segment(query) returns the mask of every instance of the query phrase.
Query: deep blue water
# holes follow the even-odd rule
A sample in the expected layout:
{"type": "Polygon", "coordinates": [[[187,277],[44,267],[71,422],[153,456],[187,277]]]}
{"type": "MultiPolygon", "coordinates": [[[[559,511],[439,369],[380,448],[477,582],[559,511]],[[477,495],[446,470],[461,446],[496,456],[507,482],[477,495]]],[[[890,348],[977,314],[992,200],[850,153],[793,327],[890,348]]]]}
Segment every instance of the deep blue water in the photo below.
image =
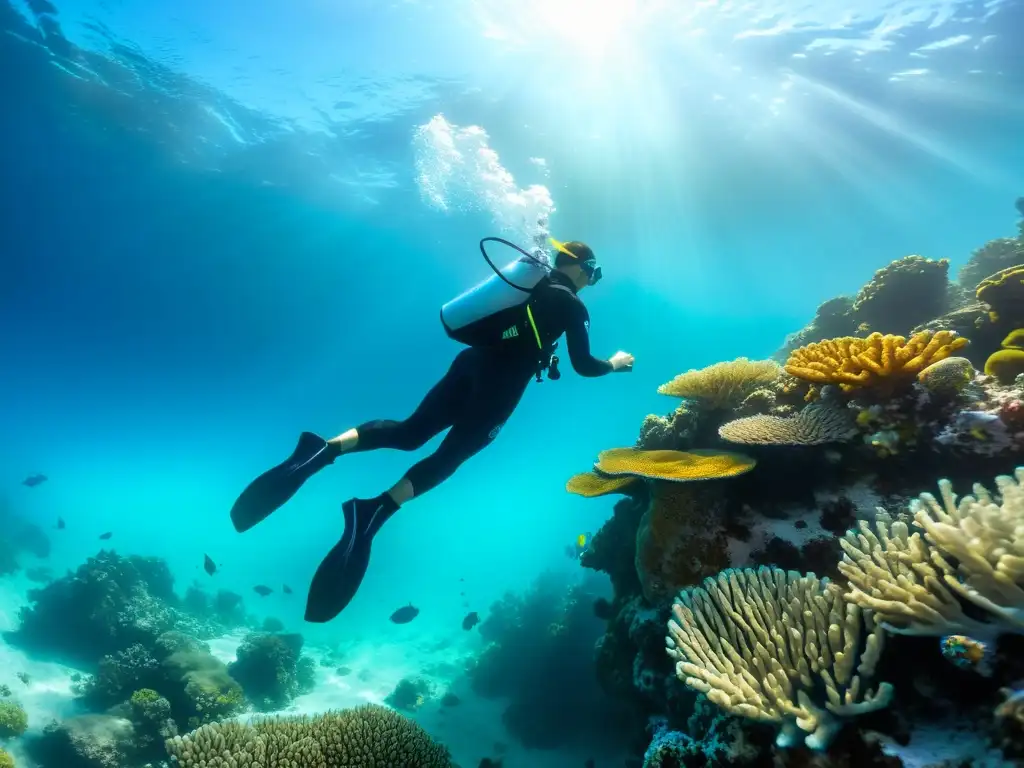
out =
{"type": "MultiPolygon", "coordinates": [[[[963,264],[974,247],[1014,230],[1013,200],[1024,192],[1024,6],[1019,2],[866,2],[842,12],[793,3],[699,3],[683,11],[649,2],[616,35],[575,35],[588,16],[570,15],[575,4],[437,3],[296,3],[4,2],[0,4],[0,483],[16,507],[47,524],[60,513],[68,522],[53,558],[70,567],[97,549],[96,534],[112,529],[119,549],[168,557],[182,584],[200,576],[203,552],[217,556],[220,585],[245,591],[258,582],[304,585],[340,528],[341,499],[378,494],[398,478],[415,457],[392,453],[347,457],[263,526],[241,538],[232,531],[226,510],[252,474],[286,455],[300,429],[334,433],[370,418],[402,418],[446,368],[457,348],[437,322],[438,306],[487,274],[475,243],[502,230],[488,210],[442,212],[428,205],[417,182],[416,130],[440,114],[454,126],[480,126],[518,187],[543,183],[554,199],[553,235],[592,244],[607,278],[585,294],[597,354],[628,350],[638,359],[632,375],[535,384],[497,441],[447,483],[404,509],[381,533],[363,592],[338,621],[308,634],[374,633],[393,608],[413,600],[431,625],[457,624],[463,614],[459,577],[480,606],[549,567],[572,568],[562,549],[581,531],[598,529],[612,507],[565,496],[562,484],[606,447],[632,444],[644,415],[673,407],[654,390],[682,370],[741,355],[767,357],[830,296],[857,289],[879,267],[910,252],[963,264]],[[52,478],[35,490],[18,485],[32,471],[52,478]]],[[[302,601],[274,595],[265,609],[298,626],[302,601]]]]}

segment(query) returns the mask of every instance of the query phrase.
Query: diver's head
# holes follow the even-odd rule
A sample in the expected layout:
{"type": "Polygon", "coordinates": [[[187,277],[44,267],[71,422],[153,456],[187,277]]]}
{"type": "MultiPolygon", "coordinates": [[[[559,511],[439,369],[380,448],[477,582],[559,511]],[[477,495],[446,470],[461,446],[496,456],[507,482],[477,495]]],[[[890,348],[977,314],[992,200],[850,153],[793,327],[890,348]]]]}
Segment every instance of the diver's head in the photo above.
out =
{"type": "Polygon", "coordinates": [[[555,269],[564,274],[571,280],[578,291],[589,285],[594,285],[602,278],[602,269],[598,264],[591,248],[584,243],[578,241],[562,242],[552,239],[551,242],[556,251],[555,260],[555,269]]]}

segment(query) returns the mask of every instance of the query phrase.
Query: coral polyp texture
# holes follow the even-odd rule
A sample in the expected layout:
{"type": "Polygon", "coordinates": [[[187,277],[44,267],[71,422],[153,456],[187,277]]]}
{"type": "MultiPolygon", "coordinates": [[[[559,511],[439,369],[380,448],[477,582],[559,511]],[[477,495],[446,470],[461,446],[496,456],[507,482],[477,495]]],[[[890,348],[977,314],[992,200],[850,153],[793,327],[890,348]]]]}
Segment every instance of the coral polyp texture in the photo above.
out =
{"type": "Polygon", "coordinates": [[[597,473],[611,477],[639,477],[651,480],[682,482],[729,478],[749,472],[757,464],[754,459],[743,454],[714,450],[692,450],[687,452],[667,450],[645,450],[633,448],[617,448],[601,452],[595,469],[597,473]]]}
{"type": "Polygon", "coordinates": [[[447,749],[435,742],[419,725],[388,708],[376,705],[366,705],[357,708],[310,718],[268,718],[248,724],[228,722],[205,725],[189,734],[168,740],[165,747],[176,763],[184,768],[326,768],[330,766],[358,766],[362,768],[455,768],[447,749]]]}
{"type": "Polygon", "coordinates": [[[996,477],[996,496],[977,483],[973,494],[957,499],[948,480],[939,481],[940,499],[926,492],[910,504],[915,530],[880,511],[874,525],[861,520],[858,531],[849,531],[841,543],[845,554],[838,568],[850,583],[848,599],[872,612],[894,633],[920,635],[963,634],[981,638],[1007,632],[1024,634],[1024,468],[1018,468],[1014,476],[996,477]]]}
{"type": "Polygon", "coordinates": [[[734,408],[755,390],[775,382],[781,373],[779,365],[771,360],[750,360],[746,358],[739,358],[735,360],[717,363],[702,369],[694,369],[676,376],[673,380],[659,387],[657,393],[670,396],[698,400],[713,408],[734,408]]]}
{"type": "Polygon", "coordinates": [[[731,421],[721,426],[718,431],[720,437],[728,442],[743,444],[808,446],[848,441],[856,432],[852,414],[848,409],[816,404],[805,407],[795,416],[788,418],[759,414],[731,421]]]}
{"type": "Polygon", "coordinates": [[[785,366],[786,372],[795,377],[817,384],[837,384],[846,392],[868,387],[890,389],[912,383],[917,375],[927,367],[949,357],[956,351],[967,345],[968,340],[948,331],[931,332],[922,331],[908,338],[874,332],[866,338],[844,337],[807,345],[792,352],[785,366]]]}
{"type": "Polygon", "coordinates": [[[625,494],[628,488],[639,481],[634,476],[608,477],[592,472],[575,474],[566,484],[567,492],[589,498],[613,494],[625,494]]]}
{"type": "Polygon", "coordinates": [[[884,644],[884,633],[867,612],[845,599],[840,588],[826,579],[764,566],[758,569],[729,570],[683,591],[673,606],[667,641],[668,654],[676,661],[676,674],[688,687],[701,692],[725,711],[754,720],[778,724],[777,746],[794,746],[802,732],[804,744],[816,750],[826,749],[845,719],[887,707],[894,691],[886,682],[873,689],[868,686],[884,644]]]}

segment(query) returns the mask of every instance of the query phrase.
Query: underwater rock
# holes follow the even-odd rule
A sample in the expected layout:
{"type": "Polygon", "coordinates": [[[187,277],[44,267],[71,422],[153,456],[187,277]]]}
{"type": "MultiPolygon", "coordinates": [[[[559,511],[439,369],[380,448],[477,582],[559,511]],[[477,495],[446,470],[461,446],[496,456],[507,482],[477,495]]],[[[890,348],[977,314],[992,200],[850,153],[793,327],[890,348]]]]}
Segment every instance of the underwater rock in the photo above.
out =
{"type": "Polygon", "coordinates": [[[852,318],[858,329],[896,334],[906,334],[916,325],[943,314],[948,308],[948,260],[931,260],[914,254],[897,260],[877,271],[869,282],[863,286],[855,298],[851,310],[852,318]]]}
{"type": "Polygon", "coordinates": [[[39,763],[39,768],[124,768],[131,765],[135,750],[133,725],[128,719],[109,715],[93,714],[74,717],[49,724],[40,735],[30,739],[26,745],[29,755],[39,763]]]}
{"type": "Polygon", "coordinates": [[[249,633],[244,638],[237,652],[237,659],[228,666],[229,675],[240,684],[247,698],[258,711],[270,711],[284,708],[297,696],[311,691],[314,684],[315,666],[310,658],[302,656],[303,637],[296,633],[283,634],[249,633]]]}
{"type": "Polygon", "coordinates": [[[1016,238],[998,238],[989,241],[973,252],[968,260],[960,270],[957,277],[958,284],[973,296],[979,284],[989,276],[1014,265],[1024,263],[1024,248],[1016,238]]]}

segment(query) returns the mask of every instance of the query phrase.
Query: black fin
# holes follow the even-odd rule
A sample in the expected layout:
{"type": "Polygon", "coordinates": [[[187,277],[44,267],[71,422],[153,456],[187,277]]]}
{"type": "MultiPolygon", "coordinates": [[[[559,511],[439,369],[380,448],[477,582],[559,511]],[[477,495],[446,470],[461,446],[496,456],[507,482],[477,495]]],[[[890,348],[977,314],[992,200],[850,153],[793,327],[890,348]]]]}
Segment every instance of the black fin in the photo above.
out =
{"type": "Polygon", "coordinates": [[[237,532],[245,532],[265,519],[290,499],[308,479],[335,460],[340,453],[336,447],[327,443],[324,439],[311,432],[303,432],[292,455],[283,462],[259,476],[243,491],[231,509],[231,518],[237,532]]]}
{"type": "Polygon", "coordinates": [[[372,538],[359,523],[357,512],[358,500],[352,500],[344,503],[342,507],[345,524],[345,533],[320,564],[310,584],[304,620],[314,623],[324,623],[332,620],[349,604],[356,594],[368,569],[372,538]]]}

